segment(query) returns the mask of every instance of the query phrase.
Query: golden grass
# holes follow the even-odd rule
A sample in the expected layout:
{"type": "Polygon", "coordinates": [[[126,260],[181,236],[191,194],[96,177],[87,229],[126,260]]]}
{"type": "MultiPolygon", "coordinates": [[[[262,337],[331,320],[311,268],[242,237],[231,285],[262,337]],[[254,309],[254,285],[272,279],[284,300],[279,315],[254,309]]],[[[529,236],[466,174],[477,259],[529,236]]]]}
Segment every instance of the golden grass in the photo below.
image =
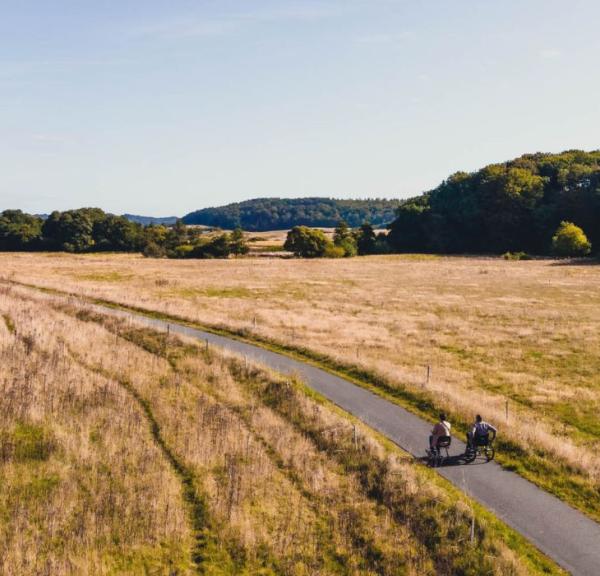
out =
{"type": "Polygon", "coordinates": [[[476,573],[502,574],[559,573],[512,535],[475,510],[468,498],[442,487],[429,472],[395,450],[390,450],[364,426],[359,426],[357,443],[352,441],[352,425],[338,410],[305,396],[300,386],[231,357],[112,318],[102,317],[73,301],[16,287],[0,294],[0,312],[10,315],[16,334],[0,323],[0,353],[14,357],[14,369],[2,364],[1,377],[13,384],[8,398],[15,420],[5,428],[21,443],[0,466],[0,471],[9,481],[1,503],[8,545],[3,550],[18,574],[56,574],[189,573],[193,557],[198,572],[209,574],[279,574],[303,576],[310,574],[433,574],[476,573]],[[28,472],[53,465],[44,471],[43,498],[38,499],[39,487],[29,488],[42,515],[34,517],[37,537],[29,539],[33,517],[15,506],[22,492],[13,470],[17,465],[28,472]],[[199,512],[183,503],[181,482],[188,473],[195,501],[207,504],[201,518],[190,516],[199,512]],[[474,543],[469,537],[472,515],[477,514],[474,543]],[[17,378],[17,370],[24,367],[36,377],[17,378]],[[73,533],[57,529],[77,519],[73,533]],[[37,391],[27,386],[38,378],[43,384],[37,391]],[[200,540],[191,539],[199,525],[201,519],[200,540]],[[153,443],[148,418],[156,429],[153,443]],[[92,416],[102,412],[101,426],[92,416]],[[47,497],[55,489],[61,498],[47,497]],[[99,456],[111,457],[101,466],[99,456]]]}
{"type": "Polygon", "coordinates": [[[15,333],[0,324],[0,500],[0,572],[5,575],[76,574],[86,575],[138,573],[148,570],[155,574],[192,574],[190,557],[191,537],[177,479],[154,443],[143,414],[137,405],[115,381],[84,369],[71,358],[61,337],[62,333],[77,332],[77,322],[50,314],[42,308],[11,297],[4,290],[0,295],[0,310],[14,327],[15,333]]]}
{"type": "MultiPolygon", "coordinates": [[[[126,255],[85,256],[16,254],[0,256],[4,277],[176,315],[208,325],[219,325],[315,352],[376,373],[394,386],[433,397],[457,418],[466,422],[478,411],[501,428],[501,437],[530,454],[534,450],[537,463],[559,465],[578,481],[566,498],[585,508],[586,497],[577,502],[577,486],[586,484],[592,495],[600,485],[600,463],[594,449],[600,435],[598,412],[600,408],[600,267],[568,265],[555,261],[508,262],[500,259],[387,256],[339,260],[308,261],[253,258],[223,261],[164,261],[126,255]],[[112,278],[108,281],[79,280],[82,275],[112,278]],[[427,365],[431,370],[431,379],[426,383],[427,365]],[[509,400],[508,421],[505,411],[509,400]]],[[[560,494],[563,488],[544,471],[537,472],[532,468],[521,471],[560,494]]],[[[589,512],[599,518],[600,503],[595,503],[589,512]]]]}

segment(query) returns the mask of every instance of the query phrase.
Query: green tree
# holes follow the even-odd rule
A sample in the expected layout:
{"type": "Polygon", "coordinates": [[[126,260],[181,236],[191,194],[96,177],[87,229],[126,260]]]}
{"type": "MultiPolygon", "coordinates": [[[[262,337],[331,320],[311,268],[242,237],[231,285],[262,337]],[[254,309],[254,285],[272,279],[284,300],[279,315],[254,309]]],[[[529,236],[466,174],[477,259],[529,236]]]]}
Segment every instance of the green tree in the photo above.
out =
{"type": "Polygon", "coordinates": [[[94,222],[93,233],[95,245],[95,249],[100,250],[125,251],[126,252],[139,251],[144,245],[143,238],[143,234],[141,225],[134,223],[123,217],[107,214],[94,222]]]}
{"type": "Polygon", "coordinates": [[[284,245],[284,249],[295,254],[297,256],[305,258],[312,258],[324,256],[326,250],[331,243],[324,234],[322,230],[314,229],[304,226],[296,226],[289,231],[284,245]]]}
{"type": "Polygon", "coordinates": [[[150,258],[164,258],[166,255],[165,247],[152,240],[149,240],[146,244],[143,250],[143,256],[150,258]]]}
{"type": "Polygon", "coordinates": [[[552,244],[554,253],[560,256],[584,256],[589,254],[591,250],[591,244],[588,240],[583,230],[572,222],[562,221],[552,239],[552,244]]]}
{"type": "Polygon", "coordinates": [[[334,246],[343,249],[343,256],[348,257],[352,257],[357,255],[357,250],[356,239],[352,231],[344,220],[341,220],[335,229],[333,239],[334,246]]]}
{"type": "Polygon", "coordinates": [[[398,208],[396,220],[390,226],[390,231],[387,238],[390,247],[399,252],[416,252],[430,250],[430,242],[427,232],[427,218],[429,211],[429,207],[425,196],[415,200],[407,202],[398,208]]]}
{"type": "Polygon", "coordinates": [[[363,255],[374,254],[376,251],[376,236],[373,227],[370,223],[366,222],[359,228],[356,241],[358,250],[358,254],[363,255]]]}
{"type": "Polygon", "coordinates": [[[64,250],[68,252],[82,252],[89,251],[94,247],[95,243],[93,234],[94,224],[94,217],[97,216],[93,209],[80,209],[63,212],[53,212],[43,224],[42,231],[44,238],[48,242],[48,247],[59,250],[64,250]]]}
{"type": "Polygon", "coordinates": [[[249,247],[247,243],[242,229],[238,227],[232,231],[229,237],[229,245],[230,253],[234,255],[246,255],[249,251],[249,247]]]}
{"type": "Polygon", "coordinates": [[[5,210],[0,215],[0,250],[10,251],[25,250],[30,250],[38,248],[40,244],[42,232],[42,222],[41,218],[29,215],[19,210],[5,210]]]}

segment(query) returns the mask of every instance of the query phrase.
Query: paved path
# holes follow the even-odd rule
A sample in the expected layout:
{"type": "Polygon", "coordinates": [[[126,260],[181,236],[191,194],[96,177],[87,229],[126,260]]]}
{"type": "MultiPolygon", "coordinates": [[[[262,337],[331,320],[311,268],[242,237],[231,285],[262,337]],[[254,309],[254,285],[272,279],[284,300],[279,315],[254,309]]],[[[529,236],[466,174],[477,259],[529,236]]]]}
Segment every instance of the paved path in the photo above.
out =
{"type": "MultiPolygon", "coordinates": [[[[518,475],[503,469],[494,462],[478,464],[479,460],[469,465],[444,466],[437,468],[441,475],[493,512],[505,522],[523,535],[561,566],[573,574],[584,576],[600,576],[600,525],[518,475]]],[[[342,408],[389,438],[402,448],[416,456],[423,456],[431,425],[403,408],[365,389],[326,371],[278,353],[272,352],[258,346],[202,331],[179,324],[151,318],[138,314],[100,306],[95,307],[106,313],[133,318],[149,326],[200,339],[218,347],[226,349],[268,366],[282,373],[298,375],[305,383],[342,408]]],[[[451,453],[459,455],[465,451],[465,444],[453,438],[451,453]]]]}

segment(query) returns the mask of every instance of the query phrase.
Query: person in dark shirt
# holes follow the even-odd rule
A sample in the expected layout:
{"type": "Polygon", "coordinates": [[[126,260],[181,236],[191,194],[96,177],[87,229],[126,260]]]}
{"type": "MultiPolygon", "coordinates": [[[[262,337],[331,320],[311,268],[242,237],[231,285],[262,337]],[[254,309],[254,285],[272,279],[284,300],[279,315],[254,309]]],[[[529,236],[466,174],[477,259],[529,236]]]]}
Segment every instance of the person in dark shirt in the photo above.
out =
{"type": "Polygon", "coordinates": [[[493,434],[492,440],[496,439],[497,430],[494,426],[484,421],[478,413],[471,429],[467,434],[467,444],[469,448],[471,448],[485,441],[485,443],[489,442],[489,433],[493,434]]]}

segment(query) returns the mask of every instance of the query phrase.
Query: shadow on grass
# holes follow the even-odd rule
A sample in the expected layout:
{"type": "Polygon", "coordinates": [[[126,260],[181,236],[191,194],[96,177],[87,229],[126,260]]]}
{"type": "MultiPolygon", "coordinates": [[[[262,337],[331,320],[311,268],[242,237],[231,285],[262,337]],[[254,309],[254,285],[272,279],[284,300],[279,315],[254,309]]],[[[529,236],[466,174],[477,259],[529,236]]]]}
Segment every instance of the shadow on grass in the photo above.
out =
{"type": "Polygon", "coordinates": [[[600,265],[600,257],[589,257],[587,258],[567,258],[555,261],[550,264],[550,266],[556,266],[560,267],[569,266],[596,266],[600,265]]]}

